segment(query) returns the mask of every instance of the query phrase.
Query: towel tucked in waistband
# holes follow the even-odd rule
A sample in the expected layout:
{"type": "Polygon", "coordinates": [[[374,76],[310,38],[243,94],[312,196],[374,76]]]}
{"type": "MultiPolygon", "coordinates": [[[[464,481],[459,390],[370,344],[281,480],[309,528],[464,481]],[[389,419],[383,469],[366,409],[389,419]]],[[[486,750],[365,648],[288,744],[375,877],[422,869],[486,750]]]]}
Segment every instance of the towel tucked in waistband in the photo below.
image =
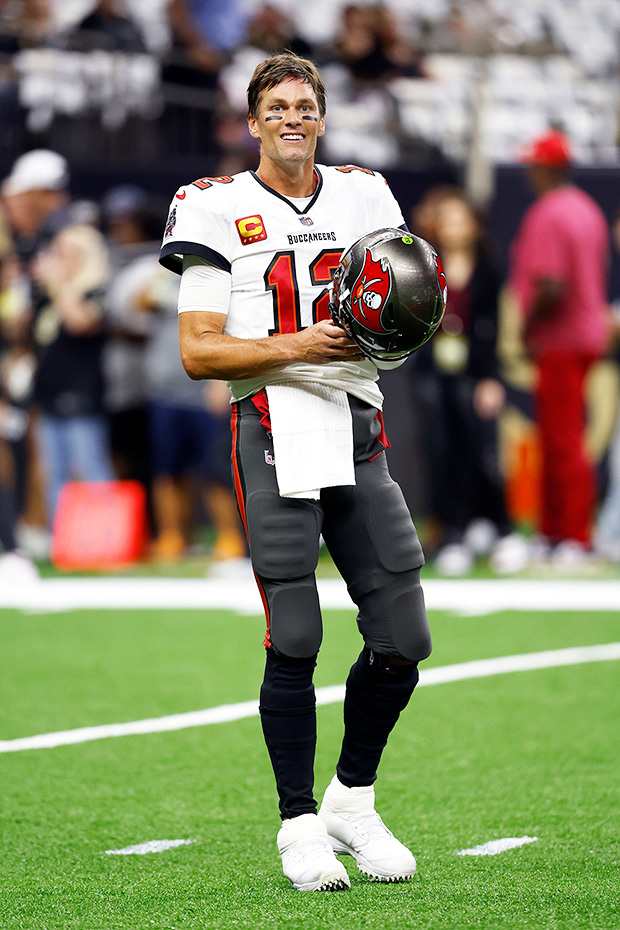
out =
{"type": "Polygon", "coordinates": [[[319,499],[321,488],[355,484],[352,417],[346,392],[317,382],[286,382],[266,386],[274,447],[275,465],[280,497],[319,499]]]}

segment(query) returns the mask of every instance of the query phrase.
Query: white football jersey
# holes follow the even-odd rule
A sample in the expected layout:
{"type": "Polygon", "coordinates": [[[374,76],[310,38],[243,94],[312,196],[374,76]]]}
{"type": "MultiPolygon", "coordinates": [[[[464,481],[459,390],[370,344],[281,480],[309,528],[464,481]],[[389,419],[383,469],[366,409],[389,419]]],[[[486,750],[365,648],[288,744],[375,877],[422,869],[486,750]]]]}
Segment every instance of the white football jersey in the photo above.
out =
{"type": "MultiPolygon", "coordinates": [[[[362,235],[384,227],[401,227],[404,223],[403,215],[384,178],[376,172],[353,166],[316,166],[317,186],[312,197],[301,200],[286,197],[267,186],[250,170],[232,177],[206,177],[179,189],[172,200],[159,259],[164,266],[181,274],[183,255],[198,256],[232,274],[230,307],[223,332],[236,338],[253,339],[297,331],[328,317],[329,285],[343,251],[362,235]]],[[[323,365],[295,363],[267,375],[230,382],[233,399],[240,400],[270,383],[295,380],[324,382],[344,390],[380,408],[383,399],[376,382],[379,376],[373,361],[334,362],[323,365]]]]}

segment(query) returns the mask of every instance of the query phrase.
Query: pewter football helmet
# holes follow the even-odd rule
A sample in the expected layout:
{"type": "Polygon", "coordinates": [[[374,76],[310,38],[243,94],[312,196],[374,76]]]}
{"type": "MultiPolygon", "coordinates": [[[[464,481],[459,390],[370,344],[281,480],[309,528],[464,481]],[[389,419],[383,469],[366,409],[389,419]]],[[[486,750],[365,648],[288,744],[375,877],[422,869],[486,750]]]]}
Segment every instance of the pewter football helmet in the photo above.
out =
{"type": "Polygon", "coordinates": [[[376,360],[399,360],[407,357],[427,341],[438,328],[444,313],[447,296],[447,285],[440,258],[427,241],[397,228],[384,228],[363,236],[345,251],[334,274],[332,295],[329,307],[332,320],[346,331],[366,356],[376,360]]]}

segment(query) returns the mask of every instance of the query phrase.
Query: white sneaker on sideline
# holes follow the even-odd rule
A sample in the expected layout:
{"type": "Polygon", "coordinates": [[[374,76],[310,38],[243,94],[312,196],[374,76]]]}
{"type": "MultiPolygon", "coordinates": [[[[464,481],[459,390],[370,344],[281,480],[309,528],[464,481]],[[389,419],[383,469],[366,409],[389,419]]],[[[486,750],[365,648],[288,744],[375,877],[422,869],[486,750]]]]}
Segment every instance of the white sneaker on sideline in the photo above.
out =
{"type": "Polygon", "coordinates": [[[8,586],[21,586],[34,584],[40,581],[38,570],[35,564],[26,556],[14,551],[8,552],[0,553],[0,581],[8,586]]]}
{"type": "Polygon", "coordinates": [[[552,546],[550,540],[546,537],[540,534],[536,534],[529,542],[530,556],[530,564],[539,565],[546,562],[550,557],[552,550],[552,546]]]}
{"type": "Polygon", "coordinates": [[[489,555],[497,541],[499,536],[498,528],[495,523],[486,518],[474,518],[467,526],[463,536],[463,544],[477,557],[483,557],[489,555]]]}
{"type": "Polygon", "coordinates": [[[529,545],[527,539],[517,532],[512,532],[499,540],[494,547],[490,559],[490,564],[493,571],[498,574],[514,574],[520,572],[528,566],[530,555],[529,545]]]}
{"type": "Polygon", "coordinates": [[[278,833],[277,842],[285,877],[289,878],[294,888],[300,891],[336,891],[350,888],[350,881],[345,868],[336,858],[323,823],[316,814],[306,814],[284,821],[278,833]]]}
{"type": "Polygon", "coordinates": [[[463,544],[459,543],[449,543],[441,548],[435,557],[434,562],[437,571],[444,576],[456,577],[464,575],[472,569],[474,562],[474,558],[473,554],[469,548],[463,544]]]}
{"type": "Polygon", "coordinates": [[[551,556],[551,561],[554,567],[567,570],[580,569],[592,563],[592,553],[582,544],[576,540],[566,539],[558,543],[552,551],[551,556]]]}
{"type": "Polygon", "coordinates": [[[391,882],[404,881],[413,877],[416,870],[416,861],[411,851],[392,834],[374,808],[374,786],[348,788],[340,783],[335,775],[326,791],[318,816],[326,826],[334,852],[354,856],[360,871],[376,881],[391,882]]]}

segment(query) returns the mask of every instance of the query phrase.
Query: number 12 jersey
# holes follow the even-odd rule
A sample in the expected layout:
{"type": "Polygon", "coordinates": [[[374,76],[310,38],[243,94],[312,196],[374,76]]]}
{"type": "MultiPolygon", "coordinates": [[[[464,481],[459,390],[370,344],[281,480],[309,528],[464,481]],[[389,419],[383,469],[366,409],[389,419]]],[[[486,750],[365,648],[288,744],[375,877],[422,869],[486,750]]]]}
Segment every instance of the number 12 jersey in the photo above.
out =
{"type": "MultiPolygon", "coordinates": [[[[231,177],[205,177],[179,189],[171,204],[159,260],[167,268],[181,274],[183,255],[199,257],[232,275],[230,307],[223,332],[236,338],[257,339],[280,333],[294,333],[318,321],[328,319],[329,285],[343,251],[359,237],[380,228],[404,226],[403,215],[384,178],[376,172],[353,166],[315,166],[316,187],[312,196],[302,199],[286,197],[264,184],[251,170],[231,177]]],[[[319,381],[342,389],[379,408],[383,400],[377,385],[377,369],[371,359],[360,362],[333,362],[323,365],[296,363],[264,376],[229,382],[234,400],[240,400],[268,384],[295,381],[319,381]]]]}

